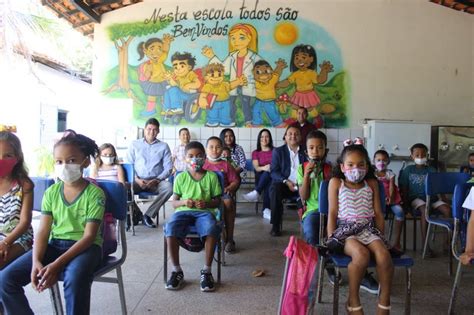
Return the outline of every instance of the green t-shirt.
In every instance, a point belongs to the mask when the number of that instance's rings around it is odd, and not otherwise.
[[[86,187],[70,205],[64,198],[64,189],[63,182],[58,182],[47,189],[44,195],[42,203],[42,214],[52,216],[53,220],[50,239],[58,239],[79,241],[83,236],[87,222],[96,222],[101,224],[104,216],[105,206],[105,194],[100,188],[93,184],[89,183]],[[101,246],[103,240],[99,229],[95,239],[94,244]]]
[[[311,175],[310,190],[310,195],[308,200],[306,200],[306,207],[307,209],[303,215],[302,220],[309,214],[313,212],[317,212],[319,208],[319,203],[318,199],[319,195],[319,189],[321,184],[323,180],[323,173],[322,171],[316,176]],[[297,172],[297,183],[300,188],[303,184],[304,172],[303,168],[303,164],[299,164]]]
[[[175,178],[173,192],[182,199],[203,200],[207,202],[211,201],[214,198],[219,197],[222,193],[218,177],[213,171],[206,171],[205,175],[198,181],[193,178],[188,171],[186,171],[181,173]],[[175,211],[187,211],[191,210],[200,211],[209,211],[215,215],[216,215],[216,209],[205,209],[191,208],[184,206],[182,206],[175,209]]]

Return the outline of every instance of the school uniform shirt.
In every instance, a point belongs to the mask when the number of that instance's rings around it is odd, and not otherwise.
[[[306,200],[306,210],[301,218],[303,219],[309,214],[314,212],[318,212],[319,208],[319,192],[320,186],[323,180],[323,170],[316,175],[314,173],[310,175],[310,195],[308,200]],[[300,164],[298,168],[297,179],[297,183],[300,188],[303,184],[304,172],[303,168],[304,164]]]
[[[437,171],[432,167],[426,166],[422,168],[418,168],[414,165],[408,165],[402,172],[400,178],[400,186],[408,188],[409,200],[412,201],[417,198],[424,200],[426,199],[425,186],[425,179],[428,173],[433,173]]]
[[[462,206],[462,207],[467,209],[474,210],[474,187],[471,187],[469,195],[466,198]]]
[[[203,177],[199,181],[193,178],[188,171],[186,171],[179,174],[176,178],[174,182],[173,192],[182,199],[203,200],[207,202],[221,195],[222,191],[219,182],[218,177],[213,171],[206,171]],[[175,211],[207,211],[216,215],[216,209],[206,208],[207,209],[191,208],[184,205],[177,208]]]
[[[53,221],[50,235],[50,239],[56,239],[78,241],[84,236],[85,227],[88,222],[94,222],[101,224],[104,216],[105,206],[105,194],[99,187],[89,182],[86,187],[76,198],[72,203],[68,203],[64,196],[64,182],[58,182],[47,189],[44,195],[42,203],[42,214],[52,216]],[[103,240],[100,232],[98,232],[93,243],[102,247]]]

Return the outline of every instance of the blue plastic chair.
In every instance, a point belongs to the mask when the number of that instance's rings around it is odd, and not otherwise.
[[[33,177],[29,178],[31,179],[34,185],[34,191],[33,210],[36,211],[41,211],[42,203],[42,201],[44,193],[49,187],[50,186],[54,184],[54,180],[50,178],[42,177]]]
[[[351,257],[343,254],[328,254],[327,257],[328,261],[332,261],[335,269],[335,275],[333,295],[333,314],[338,314],[339,292],[339,268],[347,268],[351,261]],[[407,284],[405,304],[405,314],[410,314],[411,296],[411,267],[415,264],[412,258],[407,256],[403,256],[399,258],[392,258],[393,266],[396,267],[402,267],[406,269],[406,278]],[[329,209],[328,190],[329,181],[323,181],[320,187],[319,194],[319,212],[321,217],[320,220],[320,241],[323,245],[323,237],[325,229],[325,218],[328,214]],[[326,258],[321,254],[319,265],[318,275],[317,302],[321,302],[323,282],[324,272],[324,267],[326,263]],[[380,201],[381,199],[382,210],[385,211],[385,199],[384,190],[382,185],[379,181]],[[375,261],[371,260],[368,267],[375,267]]]
[[[221,249],[225,246],[223,245],[224,239],[222,234],[220,238],[217,242],[215,253],[217,256],[215,260],[217,264],[217,283],[221,283],[221,266],[225,264],[225,252]],[[168,252],[166,236],[164,231],[163,235],[164,241],[164,263],[163,268],[164,282],[167,283],[168,273]],[[217,220],[223,234],[224,228],[224,209],[222,201],[218,209]],[[224,173],[215,171],[214,173],[218,176],[219,182],[221,189],[222,195],[224,190]],[[190,232],[186,236],[186,238],[200,238],[194,226],[190,226]],[[177,172],[174,179],[176,179],[181,172]]]
[[[467,224],[469,217],[473,213],[470,213],[472,209],[464,209],[462,205],[465,199],[474,183],[462,183],[455,186],[452,205],[452,213],[454,220],[454,226],[451,246],[453,256],[459,261],[458,264],[454,281],[449,305],[448,314],[455,314],[455,304],[457,293],[461,278],[463,266],[459,260],[460,255],[465,251]],[[471,261],[471,265],[474,265],[474,261]]]
[[[455,172],[447,173],[430,173],[425,177],[426,207],[425,216],[428,226],[424,245],[422,258],[425,258],[429,242],[430,234],[433,231],[432,227],[437,226],[443,227],[447,230],[449,243],[451,242],[454,225],[453,219],[434,216],[432,214],[432,210],[431,199],[438,194],[453,194],[456,184],[464,183],[468,181],[470,177],[468,173],[464,173]],[[452,275],[452,256],[450,252],[449,257],[449,265],[448,274]]]
[[[124,163],[120,165],[122,166],[125,173],[125,175],[126,181],[129,186],[130,194],[127,199],[128,212],[131,230],[132,230],[132,235],[135,236],[135,226],[133,221],[134,209],[134,194],[133,190],[134,172],[133,164],[128,163]]]
[[[94,274],[94,281],[118,284],[121,307],[122,314],[127,314],[124,287],[121,267],[125,261],[127,254],[127,246],[125,229],[127,214],[127,192],[125,187],[120,182],[101,180],[97,180],[97,184],[104,192],[106,196],[105,212],[111,213],[114,218],[118,220],[119,234],[119,242],[121,245],[121,256],[110,255],[103,258],[102,264]],[[53,313],[59,315],[64,314],[58,282],[50,290],[50,294],[53,307]],[[103,276],[106,274],[115,269],[117,278]]]

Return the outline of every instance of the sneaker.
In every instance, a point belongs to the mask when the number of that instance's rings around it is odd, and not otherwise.
[[[224,248],[225,252],[230,253],[234,253],[236,250],[235,241],[232,240],[226,243]]]
[[[218,127],[219,125],[219,123],[209,123],[208,121],[205,125],[205,126],[210,127]]]
[[[184,111],[180,108],[176,108],[178,109],[173,109],[172,112],[176,115],[184,114]]]
[[[220,123],[220,126],[223,127],[234,127],[235,126],[235,122],[232,122],[228,124],[224,124]]]
[[[184,282],[184,275],[182,271],[176,272],[173,271],[169,279],[166,284],[165,288],[169,290],[179,290]]]
[[[259,193],[255,190],[252,191],[248,193],[243,195],[244,199],[250,202],[257,202],[259,198]]]
[[[377,280],[374,279],[372,275],[372,272],[367,272],[362,280],[360,285],[360,289],[364,290],[372,294],[378,294],[379,290],[379,285],[377,281]]]
[[[265,208],[263,211],[263,218],[269,220],[271,220],[271,209]]]
[[[333,268],[326,268],[329,283],[334,286],[335,282],[336,275],[335,273],[335,269]],[[338,276],[338,284],[341,285],[342,283],[342,275],[339,271]]]
[[[202,292],[211,292],[215,290],[214,281],[212,274],[213,273],[207,273],[203,270],[201,270],[201,277],[200,284],[200,288]]]

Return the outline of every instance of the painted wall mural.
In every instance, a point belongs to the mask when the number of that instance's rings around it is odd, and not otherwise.
[[[114,66],[102,74],[101,88],[103,94],[115,98],[132,98],[134,103],[134,120],[140,124],[150,117],[157,117],[162,123],[175,125],[256,127],[266,126],[283,127],[295,121],[298,108],[303,107],[308,109],[310,119],[319,127],[346,127],[349,120],[350,93],[347,74],[337,42],[318,22],[303,18],[301,11],[288,7],[272,6],[264,7],[258,2],[241,1],[239,8],[230,9],[223,3],[220,8],[194,9],[173,5],[165,7],[155,7],[143,12],[143,20],[109,25],[106,29],[108,36],[114,47],[109,55]]]

